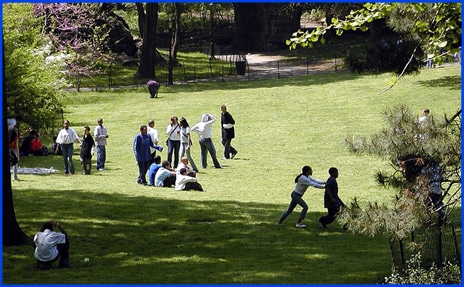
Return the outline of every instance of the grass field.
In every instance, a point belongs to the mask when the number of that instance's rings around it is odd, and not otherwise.
[[[419,76],[406,76],[399,84],[384,94],[378,94],[389,85],[392,75],[323,74],[307,77],[228,83],[207,83],[162,87],[158,99],[149,99],[145,88],[65,94],[65,116],[81,137],[83,125],[95,126],[97,117],[102,117],[109,133],[106,170],[83,177],[76,148],[74,160],[77,170],[74,176],[64,176],[61,171],[50,175],[19,175],[21,181],[12,183],[16,216],[22,230],[32,238],[46,220],[55,220],[65,227],[71,237],[71,268],[64,270],[40,271],[34,268],[33,248],[29,246],[3,248],[3,283],[47,284],[144,283],[253,283],[332,284],[339,283],[376,284],[390,274],[390,252],[387,238],[382,236],[371,238],[346,232],[334,223],[326,230],[318,229],[317,218],[324,214],[322,190],[309,188],[304,198],[309,206],[305,229],[295,229],[299,208],[279,228],[274,224],[289,202],[294,179],[304,165],[311,165],[316,178],[327,180],[329,167],[334,166],[341,172],[338,180],[341,198],[348,203],[355,196],[363,202],[372,201],[388,202],[396,192],[376,186],[373,176],[376,170],[384,168],[389,164],[375,157],[351,155],[344,143],[345,136],[365,136],[375,133],[384,126],[382,111],[402,103],[419,114],[427,106],[436,117],[454,113],[461,107],[461,70],[459,65],[422,70]],[[185,117],[191,126],[199,120],[202,113],[211,112],[219,118],[213,126],[213,140],[220,160],[223,150],[220,140],[220,107],[224,103],[236,121],[236,138],[231,143],[239,152],[235,160],[221,161],[225,169],[214,169],[209,158],[209,168],[200,170],[198,178],[208,192],[204,193],[136,185],[138,171],[132,152],[132,141],[141,125],[154,118],[163,143],[167,136],[164,132],[171,116]],[[54,167],[62,171],[62,158],[58,156],[21,157],[20,167]],[[201,167],[197,136],[193,135],[192,156]],[[161,154],[164,161],[166,154],[164,150]]]

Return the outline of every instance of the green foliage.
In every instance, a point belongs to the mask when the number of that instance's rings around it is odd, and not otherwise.
[[[422,265],[422,261],[420,251],[419,253],[412,255],[410,259],[406,261],[407,267],[403,270],[393,269],[393,274],[385,278],[385,283],[390,284],[461,284],[461,270],[459,265],[445,261],[441,266],[437,266],[434,262],[430,268],[424,268]]]
[[[7,112],[8,116],[22,115],[24,122],[35,129],[46,129],[52,125],[58,111],[62,110],[62,105],[60,101],[60,89],[65,85],[59,70],[59,64],[48,57],[47,48],[38,36],[40,28],[39,19],[35,19],[32,15],[32,4],[3,4],[4,53],[5,57],[5,83],[7,102]]]

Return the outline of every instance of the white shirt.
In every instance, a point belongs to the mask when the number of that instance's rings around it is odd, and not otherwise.
[[[98,146],[104,146],[107,144],[106,139],[107,131],[105,126],[103,126],[97,125],[94,130],[94,132],[95,144]]]
[[[179,125],[175,124],[174,126],[170,124],[169,124],[166,129],[166,134],[168,134],[170,140],[180,141],[180,129]]]
[[[156,145],[157,145],[159,141],[159,137],[158,132],[155,128],[151,128],[149,125],[147,128],[147,134],[149,134],[151,138],[153,143]],[[150,147],[150,152],[152,153],[157,149]]]
[[[212,134],[212,125],[216,120],[216,116],[215,118],[212,114],[206,113],[202,115],[201,122],[198,123],[191,128],[191,131],[196,132],[199,134],[200,140],[203,139],[211,138]],[[209,116],[210,120],[207,120]]]
[[[57,244],[64,244],[66,240],[65,234],[52,231],[46,228],[43,232],[39,232],[35,235],[33,240],[36,246],[34,254],[35,258],[38,260],[45,262],[51,261],[57,257],[59,253],[57,248]]]
[[[188,175],[190,172],[194,172],[194,170],[190,167],[186,165],[182,162],[179,162],[178,166],[176,170],[176,176],[180,176],[181,175],[180,173],[180,169],[185,168],[187,172]]]
[[[59,133],[56,140],[56,143],[61,144],[70,144],[77,140],[79,138],[76,132],[71,128],[65,129],[63,128]]]
[[[186,183],[191,182],[197,182],[197,178],[191,177],[192,176],[182,175],[177,175],[176,178],[175,186],[175,190],[184,190],[185,188]]]

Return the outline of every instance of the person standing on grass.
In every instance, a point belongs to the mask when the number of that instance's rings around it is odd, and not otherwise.
[[[69,121],[64,119],[63,127],[58,134],[56,141],[57,145],[56,147],[55,154],[57,154],[60,147],[63,155],[64,167],[64,174],[68,175],[73,175],[75,172],[75,170],[72,158],[73,152],[73,142],[78,141],[81,145],[82,143],[77,134],[73,129],[69,127]]]
[[[59,268],[69,268],[69,240],[68,235],[64,228],[59,223],[52,221],[43,224],[40,232],[36,233],[33,240],[35,250],[34,255],[37,261],[37,268],[47,269],[51,268],[51,264],[59,259]],[[60,233],[53,231],[53,227],[58,227],[61,231]]]
[[[216,121],[216,117],[210,113],[206,113],[201,116],[201,121],[193,126],[190,130],[199,134],[199,144],[201,148],[201,157],[202,167],[205,168],[207,167],[207,154],[209,150],[209,152],[213,161],[215,168],[222,168],[216,157],[216,151],[213,143],[211,138],[212,134],[212,124]]]
[[[172,116],[170,120],[170,124],[168,125],[166,129],[166,133],[168,136],[167,144],[168,146],[168,151],[167,160],[171,163],[173,163],[174,168],[178,168],[177,167],[179,160],[180,143],[181,137],[180,132],[181,134],[181,130],[179,125],[177,116]],[[173,157],[174,155],[174,159],[173,161]]]
[[[140,125],[140,133],[135,136],[133,143],[133,149],[136,161],[138,165],[139,171],[139,175],[137,181],[138,184],[147,185],[146,174],[149,169],[150,165],[150,160],[151,156],[150,151],[150,147],[155,148],[162,152],[163,148],[164,147],[155,145],[152,141],[150,136],[147,133],[147,125]]]
[[[310,166],[304,166],[302,169],[302,173],[298,175],[295,179],[296,186],[291,194],[291,201],[286,211],[284,211],[280,218],[277,222],[276,225],[280,226],[287,217],[294,209],[298,204],[303,208],[300,214],[298,221],[296,225],[297,228],[305,228],[306,226],[302,222],[306,215],[308,208],[307,204],[305,202],[302,198],[304,194],[309,186],[314,186],[312,187],[323,189],[325,182],[311,177],[312,173],[312,170]]]
[[[107,140],[108,136],[107,131],[105,126],[103,126],[103,119],[98,117],[97,121],[97,125],[94,129],[94,135],[96,143],[97,157],[97,162],[96,169],[99,171],[103,171],[105,166],[106,156],[106,148]]]
[[[155,125],[155,121],[152,119],[148,121],[147,133],[149,134],[151,138],[153,143],[156,145],[158,145],[159,141],[159,137],[158,132],[154,127]],[[155,156],[156,158],[156,153],[157,149],[150,147],[151,158],[150,159],[150,163],[151,165],[154,161]]]
[[[177,169],[181,166],[183,161],[184,155],[186,155],[188,161],[186,162],[190,161],[192,168],[195,172],[199,172],[191,156],[190,149],[192,143],[191,138],[190,129],[189,125],[187,121],[184,117],[182,117],[179,123],[181,130],[180,144],[179,157],[181,161],[178,166]]]
[[[224,158],[222,159],[233,159],[236,155],[238,153],[236,149],[235,148],[231,146],[231,140],[235,137],[235,133],[234,129],[235,121],[232,116],[227,110],[227,106],[223,105],[221,107],[221,113],[222,111],[221,117],[222,139],[222,143],[224,147]]]
[[[91,173],[91,160],[93,153],[93,149],[95,145],[94,139],[93,138],[90,133],[90,127],[85,125],[84,129],[84,133],[82,141],[81,148],[80,157],[83,168],[83,174],[86,175],[90,175]]]
[[[19,147],[19,137],[17,132],[16,129],[19,125],[19,124],[22,119],[23,118],[19,116],[14,119],[9,119],[7,120],[8,126],[8,147],[9,151],[10,165],[13,166],[13,172],[14,180],[19,181],[18,175],[19,161],[20,156]]]
[[[330,177],[328,179],[325,186],[324,201],[324,206],[328,211],[327,215],[319,218],[319,223],[322,228],[326,229],[328,224],[332,223],[335,219],[341,208],[344,204],[338,195],[338,186],[337,179],[339,174],[337,168],[331,167],[329,170]]]

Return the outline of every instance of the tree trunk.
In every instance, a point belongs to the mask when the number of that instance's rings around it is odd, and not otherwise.
[[[8,138],[7,133],[4,132],[3,141],[3,151],[4,156],[2,168],[3,168],[3,198],[2,196],[3,204],[3,246],[26,245],[33,243],[21,229],[16,219],[13,201],[13,195],[12,191],[10,167],[8,144]],[[3,87],[3,98],[2,102],[4,108],[7,103],[6,98],[6,89],[4,84]],[[3,122],[3,130],[8,131],[7,122],[7,118],[5,114],[2,118]],[[2,68],[3,70],[3,83],[5,83],[5,68],[4,64]],[[4,54],[3,52],[3,63],[5,63]]]
[[[181,15],[183,8],[183,4],[179,3],[175,2],[177,3],[174,3],[174,11],[175,15],[174,20],[174,29],[171,44],[172,42],[172,46],[171,48],[173,52],[172,55],[174,63],[178,64],[177,57],[177,53],[179,48],[180,28],[180,24]]]
[[[143,39],[143,35],[145,19],[146,17],[145,12],[143,7],[143,3],[136,2],[136,6],[138,14],[138,23],[139,33],[139,37]]]
[[[156,39],[155,41],[158,15],[158,3],[147,3],[146,8],[145,21],[143,27],[143,43],[141,48],[140,65],[138,71],[139,77],[147,79],[154,79],[156,75],[155,73],[156,57]],[[139,17],[141,15],[139,10]]]

